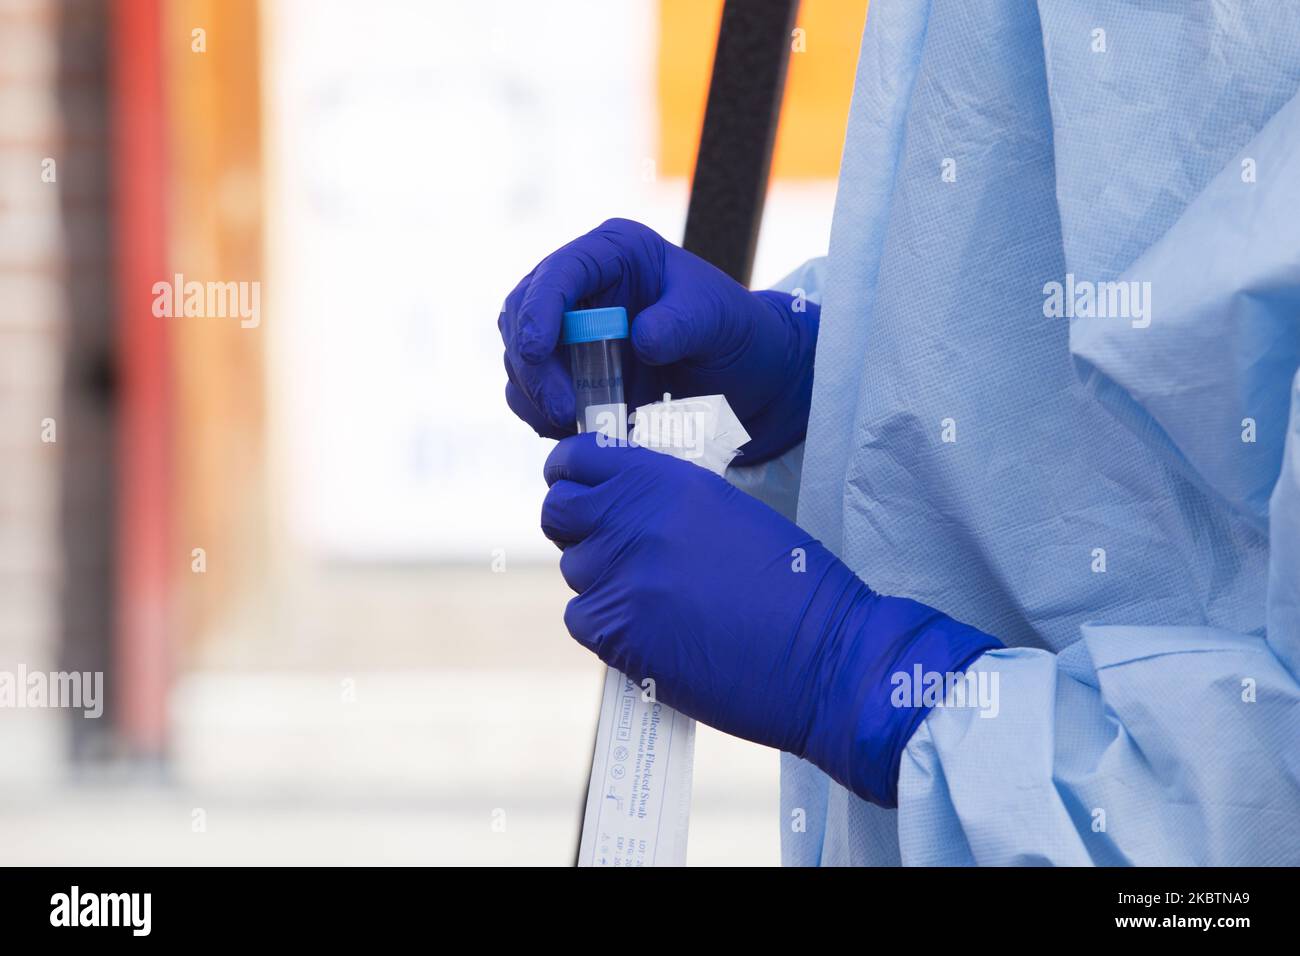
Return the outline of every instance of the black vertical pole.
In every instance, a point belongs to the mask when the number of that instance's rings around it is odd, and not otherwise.
[[[798,0],[725,0],[691,195],[683,246],[723,270],[743,284],[748,285],[761,221]]]

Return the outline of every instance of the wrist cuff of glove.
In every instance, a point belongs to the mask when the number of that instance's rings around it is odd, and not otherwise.
[[[876,594],[839,561],[815,595],[805,620],[822,620],[824,646],[830,666],[818,706],[820,731],[810,734],[805,756],[858,796],[888,809],[897,806],[897,787],[902,755],[910,738],[932,708],[942,702],[948,686],[984,652],[1004,646],[997,639],[919,602]]]

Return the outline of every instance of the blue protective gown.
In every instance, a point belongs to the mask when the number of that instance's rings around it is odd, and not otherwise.
[[[998,712],[936,707],[911,739],[903,759],[897,812],[868,805],[801,760],[782,754],[782,848],[786,864],[1300,864],[1300,290],[1300,4],[1109,0],[875,0],[866,21],[828,256],[786,280],[823,304],[807,445],[769,465],[732,470],[736,480],[779,507],[799,472],[797,518],[878,591],[917,599],[997,636],[1008,645],[974,665],[999,675]],[[1109,314],[1077,297],[1065,316],[1050,305],[1052,284],[1110,295]],[[1124,308],[1116,281],[1147,295]]]

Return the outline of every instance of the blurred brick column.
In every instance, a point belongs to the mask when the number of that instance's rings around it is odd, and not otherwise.
[[[96,381],[108,330],[103,286],[105,249],[102,184],[94,184],[103,162],[103,106],[92,91],[103,62],[83,43],[87,64],[67,67],[60,52],[64,14],[77,5],[48,0],[0,0],[0,287],[0,669],[48,670],[71,665],[101,670],[108,645],[107,519],[111,490],[105,485],[108,459],[106,402],[85,398],[77,382]],[[53,711],[0,711],[0,742],[5,780],[45,779],[57,771],[66,715]],[[68,523],[69,561],[61,544],[61,510]],[[93,733],[94,721],[77,721]]]

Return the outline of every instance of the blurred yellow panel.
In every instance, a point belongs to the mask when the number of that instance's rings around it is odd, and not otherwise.
[[[802,0],[797,17],[773,165],[772,178],[805,179],[834,179],[838,174],[858,52],[867,9],[867,0]],[[723,0],[659,0],[660,40],[657,65],[659,144],[659,166],[665,176],[690,176],[694,165]]]

